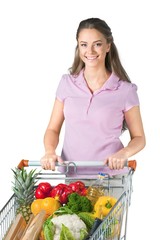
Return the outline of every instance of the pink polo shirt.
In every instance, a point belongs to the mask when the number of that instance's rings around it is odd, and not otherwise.
[[[120,80],[113,72],[101,88],[92,94],[87,85],[83,75],[83,69],[77,77],[67,74],[63,75],[59,84],[56,94],[57,100],[64,102],[65,131],[64,142],[62,152],[62,156],[63,160],[76,162],[77,161],[103,161],[112,154],[123,148],[123,144],[119,138],[121,134],[122,126],[124,118],[124,113],[134,106],[139,105],[139,100],[137,94],[137,85]],[[96,169],[96,171],[100,171],[102,169]]]

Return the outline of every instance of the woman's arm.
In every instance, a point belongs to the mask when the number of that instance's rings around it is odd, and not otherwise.
[[[123,168],[125,163],[127,159],[140,151],[144,148],[146,143],[142,120],[141,117],[140,110],[139,106],[136,106],[125,112],[125,118],[130,134],[131,140],[126,147],[125,147],[116,153],[110,156],[109,158],[104,162],[108,164],[111,169],[119,169]]]
[[[44,142],[45,154],[42,158],[41,160],[41,164],[44,169],[50,169],[54,170],[55,168],[55,162],[57,161],[62,162],[62,159],[58,156],[56,154],[56,149],[59,142],[59,136],[64,119],[63,108],[63,103],[56,99],[54,104],[52,112],[49,123],[46,130],[44,137]]]

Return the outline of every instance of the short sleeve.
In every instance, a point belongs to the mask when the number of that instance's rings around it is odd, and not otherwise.
[[[139,100],[137,92],[137,86],[134,84],[130,84],[130,85],[127,96],[126,97],[124,109],[124,112],[128,111],[130,109],[135,106],[138,106],[139,104]]]
[[[65,93],[66,91],[65,90],[66,86],[65,75],[62,76],[57,88],[56,93],[56,97],[59,101],[64,102],[65,97]]]

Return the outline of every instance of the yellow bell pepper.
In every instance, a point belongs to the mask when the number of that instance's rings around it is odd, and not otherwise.
[[[110,211],[117,201],[117,199],[111,196],[102,196],[100,197],[99,197],[94,206],[94,216],[99,218],[101,219],[106,216],[107,216],[107,215]]]

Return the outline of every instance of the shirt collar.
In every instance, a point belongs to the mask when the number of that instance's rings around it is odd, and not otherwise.
[[[114,73],[112,72],[110,76],[103,86],[100,90],[117,90],[120,84],[119,81],[120,80],[118,76]],[[79,74],[79,75],[75,77],[73,81],[74,81],[74,83],[78,86],[87,86],[86,81],[85,81],[83,73],[84,73],[84,69],[82,69]]]
[[[120,85],[119,79],[120,80],[118,76],[116,74],[112,72],[110,76],[103,86],[102,89],[105,90],[117,90]]]

